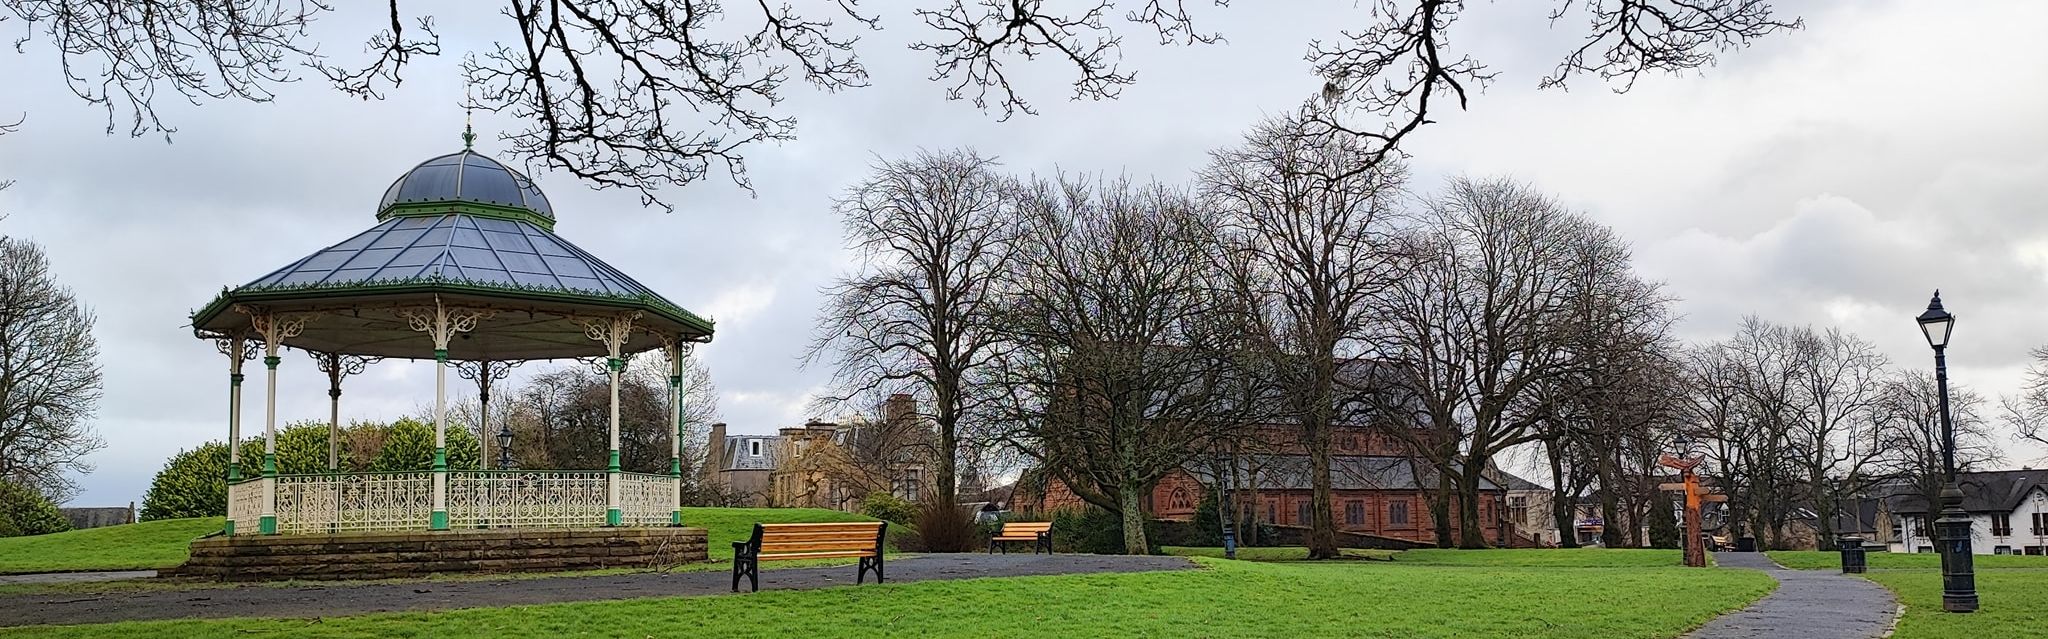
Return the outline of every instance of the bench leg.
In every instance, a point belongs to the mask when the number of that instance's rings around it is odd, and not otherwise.
[[[751,591],[758,592],[758,561],[736,556],[732,578],[732,592],[738,592],[738,586],[742,577],[746,577],[749,581]]]

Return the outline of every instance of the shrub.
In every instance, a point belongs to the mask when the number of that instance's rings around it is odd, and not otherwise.
[[[909,525],[917,521],[919,514],[916,506],[892,494],[885,492],[877,491],[868,493],[862,500],[861,513],[866,516],[901,525]]]
[[[203,444],[193,449],[181,451],[169,459],[153,479],[144,497],[139,519],[150,520],[215,516],[225,516],[227,507],[225,474],[228,466],[229,451],[225,444],[216,441]]]
[[[938,499],[929,499],[919,504],[915,527],[919,534],[919,544],[924,552],[966,552],[974,549],[978,530],[972,513],[955,505],[943,504]]]
[[[1222,540],[1219,503],[1212,491],[1203,491],[1204,495],[1198,504],[1189,533],[1192,545],[1210,547],[1223,545]]]
[[[1121,515],[1093,506],[1084,508],[1063,510],[1057,513],[1053,519],[1054,543],[1055,549],[1061,552],[1096,554],[1125,554]],[[1156,525],[1147,523],[1148,553],[1159,554]]]
[[[69,523],[55,505],[49,501],[45,495],[31,488],[0,478],[0,536],[37,535],[71,530]]]
[[[434,428],[432,424],[406,418],[392,423],[387,428],[382,447],[372,459],[370,471],[425,471],[431,469],[434,455]],[[446,431],[447,457],[448,467],[453,470],[474,470],[479,468],[479,444],[475,437],[467,428],[451,425]]]

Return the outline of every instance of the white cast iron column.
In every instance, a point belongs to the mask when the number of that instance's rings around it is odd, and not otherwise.
[[[608,355],[606,362],[610,385],[609,443],[607,474],[607,503],[606,526],[622,526],[621,493],[622,473],[620,447],[619,381],[625,362],[622,356],[622,350],[633,328],[634,321],[639,315],[635,312],[604,320],[585,322],[586,332],[590,338],[605,343]]]
[[[432,309],[401,309],[396,313],[408,322],[414,330],[429,333],[435,346],[436,375],[435,428],[435,451],[432,469],[432,510],[430,516],[430,530],[445,530],[449,529],[449,516],[447,507],[448,473],[446,442],[446,378],[449,342],[456,333],[472,331],[479,320],[490,315],[489,311],[455,308],[443,305],[437,297]]]
[[[281,360],[278,354],[283,340],[300,335],[306,320],[303,316],[281,318],[266,312],[259,311],[251,313],[252,328],[263,336],[264,363],[267,371],[263,471],[262,487],[264,503],[259,525],[259,533],[270,535],[277,534],[276,494],[277,472],[275,443],[277,368]]]
[[[239,465],[241,397],[241,388],[244,378],[242,367],[244,361],[253,357],[243,333],[236,333],[231,337],[216,341],[217,349],[230,357],[230,413],[228,423],[230,432],[228,440],[229,452],[229,462],[226,481],[231,485],[241,480]],[[234,520],[230,518],[225,524],[225,533],[230,536],[235,535]]]

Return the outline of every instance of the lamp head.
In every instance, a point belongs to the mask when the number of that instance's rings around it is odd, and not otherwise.
[[[1916,319],[1930,346],[1938,350],[1947,347],[1955,318],[1944,309],[1937,289],[1934,294],[1925,312],[1919,315]]]

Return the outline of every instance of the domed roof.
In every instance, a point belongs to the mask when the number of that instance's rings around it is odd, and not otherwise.
[[[380,219],[396,205],[453,202],[467,202],[523,209],[549,222],[554,221],[551,205],[535,183],[521,173],[483,155],[466,149],[425,161],[395,180],[384,194],[378,208]]]

